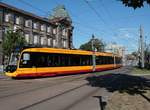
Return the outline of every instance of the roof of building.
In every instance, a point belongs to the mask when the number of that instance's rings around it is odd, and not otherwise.
[[[62,23],[66,25],[67,26],[71,26],[71,23],[73,22],[68,21],[67,18],[57,17],[52,19],[51,18],[51,23],[55,24],[56,26],[58,22],[59,23]]]
[[[58,7],[57,5],[55,9],[54,7],[52,14],[49,18],[50,19],[61,18],[65,18],[68,22],[72,22],[71,17],[70,18],[69,14],[64,5],[58,5]]]
[[[21,9],[19,9],[10,5],[0,2],[0,7],[6,8],[13,11],[26,15],[34,18],[48,23],[53,24],[49,19],[44,19],[46,18],[41,17],[29,12],[25,11]]]

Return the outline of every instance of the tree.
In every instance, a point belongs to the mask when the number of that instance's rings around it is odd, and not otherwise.
[[[150,69],[150,44],[146,46],[145,53],[145,68]]]
[[[143,7],[144,6],[143,3],[145,2],[150,5],[150,0],[120,0],[118,1],[122,1],[122,3],[126,6],[131,7],[135,8],[134,9]]]
[[[9,30],[9,32],[8,30],[4,36],[4,40],[2,44],[3,50],[4,55],[9,56],[10,56],[11,52],[14,51],[15,48],[17,47],[21,47],[25,45],[26,44],[26,40],[25,39],[22,35],[20,31],[17,31],[15,32],[11,30]]]
[[[83,50],[92,51],[92,40],[93,40],[93,45],[96,50],[100,52],[104,52],[105,43],[101,40],[100,40],[97,38],[93,39],[90,39],[91,40],[86,43],[81,45],[79,49]]]
[[[136,58],[138,58],[138,52],[132,52],[131,54]]]

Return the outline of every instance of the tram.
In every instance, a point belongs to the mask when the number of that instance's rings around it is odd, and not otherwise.
[[[118,68],[122,66],[121,63],[122,58],[121,57],[111,53],[85,51],[79,50],[55,49],[57,48],[25,48],[27,49],[23,49],[20,53],[16,52],[12,53],[10,58],[9,63],[6,69],[6,75],[14,78],[25,77],[38,77],[53,76],[71,74],[75,74],[80,73],[100,71]],[[93,56],[95,56],[95,66],[93,63]]]

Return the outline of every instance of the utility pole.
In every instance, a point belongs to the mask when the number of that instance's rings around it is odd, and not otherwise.
[[[145,37],[144,46],[146,51],[147,45],[147,41],[146,43],[147,37],[146,35]]]
[[[115,55],[116,57],[115,52],[115,48],[113,48],[113,52],[114,60],[114,69],[116,66],[116,58]]]
[[[140,60],[141,66],[141,68],[144,68],[144,40],[143,36],[144,38],[143,33],[143,29],[141,25],[140,28],[140,58],[141,62]]]
[[[93,66],[92,71],[94,72],[96,68],[96,60],[95,56],[96,58],[95,53],[94,40],[94,38],[95,40],[94,35],[92,35],[92,52],[93,52],[92,56],[92,60],[93,64],[92,62]]]

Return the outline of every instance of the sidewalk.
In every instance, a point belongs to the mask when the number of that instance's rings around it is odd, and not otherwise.
[[[144,92],[142,95],[138,94],[132,95],[125,93],[123,93],[115,92],[111,98],[108,102],[107,107],[106,105],[106,110],[149,110],[150,106],[149,98],[150,96],[150,92],[148,89],[145,94]],[[144,98],[145,97],[147,98]]]
[[[126,77],[125,75],[119,78],[118,79],[116,83],[114,82],[116,86],[118,88],[113,94],[108,101],[106,106],[106,110],[149,110],[150,106],[150,77],[149,70],[145,72],[146,71],[136,71],[132,70],[131,72],[126,72],[128,73]]]
[[[6,79],[7,77],[4,73],[0,72],[0,79]]]

